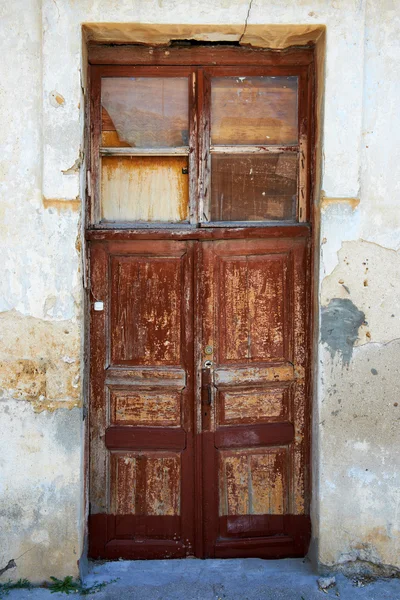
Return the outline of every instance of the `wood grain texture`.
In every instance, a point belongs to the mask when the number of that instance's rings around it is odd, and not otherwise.
[[[179,455],[155,457],[149,457],[147,464],[146,481],[146,510],[148,515],[176,515],[180,513],[180,503],[181,499],[180,488],[181,475],[180,470],[180,459]]]
[[[218,304],[225,308],[219,314],[219,321],[217,327],[221,363],[240,362],[281,361],[288,357],[285,330],[285,295],[287,283],[288,255],[276,255],[229,257],[219,259],[219,293]]]
[[[180,404],[181,396],[180,392],[168,392],[163,390],[157,391],[150,389],[129,390],[111,390],[110,397],[110,404],[111,424],[122,424],[140,426],[178,426],[180,423]]]
[[[176,365],[180,364],[181,355],[182,267],[180,257],[149,257],[137,255],[129,257],[114,257],[111,262],[111,360],[113,365]]]
[[[211,221],[292,221],[296,219],[297,170],[298,154],[268,153],[263,155],[257,154],[213,154],[211,160],[211,208],[210,217]]]
[[[187,156],[104,156],[102,160],[101,179],[101,220],[112,221],[179,222],[187,221],[189,216],[188,175],[182,172],[189,167]]]
[[[114,454],[111,458],[111,488],[112,492],[111,503],[111,511],[116,514],[134,514],[136,502],[136,477],[137,463],[136,456],[131,454]]]
[[[264,450],[245,450],[234,452],[221,451],[219,456],[220,464],[220,500],[219,515],[268,515],[283,514],[286,507],[287,482],[285,465],[287,449],[283,448]]]
[[[117,240],[121,241],[146,240],[160,240],[164,239],[175,240],[193,240],[204,241],[208,240],[249,239],[305,238],[309,237],[312,231],[310,224],[288,224],[266,223],[262,225],[251,223],[246,227],[244,223],[229,224],[225,223],[218,227],[214,226],[197,228],[193,227],[174,227],[165,232],[166,227],[158,228],[153,227],[139,228],[128,223],[122,223],[118,229],[113,226],[105,227],[104,224],[87,229],[85,236],[87,240],[98,241],[108,241]]]
[[[179,515],[180,509],[180,454],[155,453],[141,454],[128,453],[124,454],[118,453],[111,453],[111,488],[112,492],[111,509],[114,514],[126,515],[131,514],[156,515],[160,516],[167,515]]]
[[[278,421],[287,419],[289,408],[289,390],[288,386],[280,386],[278,387],[265,385],[261,388],[221,390],[218,399],[218,406],[219,414],[218,421],[219,425],[228,425],[246,423],[254,423]]]
[[[246,426],[240,425],[236,426],[218,427],[215,433],[215,445],[216,449],[227,448],[264,447],[292,443],[294,436],[294,428],[293,423],[281,420],[281,422],[275,422],[263,424],[254,423]]]
[[[88,47],[88,53],[89,63],[93,65],[113,65],[111,73],[115,74],[116,65],[124,65],[128,66],[135,65],[143,65],[157,69],[159,65],[171,66],[182,65],[230,65],[234,66],[241,65],[267,66],[273,68],[278,68],[275,74],[279,74],[279,67],[288,66],[292,67],[306,66],[313,62],[314,53],[312,48],[290,48],[284,51],[242,47],[236,47],[219,45],[215,46],[200,46],[186,47],[157,46],[149,48],[132,44],[109,45],[91,43]]]

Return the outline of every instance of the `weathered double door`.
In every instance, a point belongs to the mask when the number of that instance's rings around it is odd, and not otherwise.
[[[206,240],[192,232],[180,239],[171,235],[139,235],[134,239],[112,236],[90,242],[91,326],[90,484],[89,553],[93,558],[242,557],[302,556],[307,550],[310,532],[308,512],[308,406],[309,238],[307,226],[288,227],[289,235],[264,232],[235,238],[235,233],[209,233]]]

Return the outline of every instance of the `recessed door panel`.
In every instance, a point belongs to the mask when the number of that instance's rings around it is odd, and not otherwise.
[[[181,361],[182,258],[173,256],[159,257],[141,255],[113,256],[111,260],[111,320],[110,325],[111,365],[179,365]]]
[[[219,516],[237,517],[236,531],[246,533],[246,519],[239,519],[248,515],[283,515],[287,510],[287,493],[288,489],[287,472],[287,447],[282,447],[261,449],[223,450],[219,451]]]
[[[268,361],[282,361],[288,356],[290,338],[285,329],[291,326],[288,322],[289,311],[285,311],[285,305],[288,301],[287,290],[288,255],[265,256],[250,255],[241,257],[230,256],[217,258],[219,270],[218,303],[224,309],[218,313],[217,332],[221,365],[231,362],[242,363],[254,363]]]

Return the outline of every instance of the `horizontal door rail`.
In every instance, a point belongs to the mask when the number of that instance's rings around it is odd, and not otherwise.
[[[108,368],[105,372],[105,383],[108,385],[136,385],[149,387],[154,386],[171,386],[181,388],[185,387],[186,383],[186,372],[182,369],[171,370],[159,368],[155,369],[137,368],[127,368]]]
[[[230,366],[223,368],[216,368],[214,374],[214,381],[215,385],[249,384],[290,381],[296,379],[296,371],[294,365],[290,363],[286,363],[278,366],[254,367],[240,367]]]
[[[265,153],[279,153],[290,152],[295,153],[299,151],[299,146],[295,145],[289,146],[278,146],[256,145],[248,145],[250,146],[240,145],[233,146],[227,145],[211,145],[209,150],[213,153],[234,154]]]
[[[184,156],[189,155],[189,146],[184,146],[180,147],[149,148],[121,147],[104,147],[100,148],[100,154],[104,156],[167,156],[165,155]]]
[[[153,450],[166,450],[183,451],[186,446],[186,433],[183,429],[173,428],[143,427],[121,426],[116,426],[107,428],[105,435],[105,443],[107,448],[111,450]]]
[[[252,447],[262,447],[270,445],[280,445],[288,444],[293,441],[294,435],[294,427],[292,423],[287,422],[281,423],[273,423],[258,425],[241,425],[230,427],[225,427],[217,430],[215,434],[215,447],[219,449],[241,448]]]

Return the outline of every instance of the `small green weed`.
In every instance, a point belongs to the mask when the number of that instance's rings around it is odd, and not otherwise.
[[[83,596],[91,594],[98,592],[108,585],[108,584],[113,582],[117,580],[113,580],[109,582],[97,583],[88,588],[82,587],[81,588],[80,592],[82,596]]]
[[[9,594],[10,591],[14,589],[30,589],[32,586],[28,580],[24,579],[20,579],[16,581],[10,581],[0,584],[0,600]]]
[[[114,579],[108,582],[96,583],[89,587],[84,587],[81,582],[74,580],[72,576],[68,576],[63,579],[59,579],[55,577],[51,577],[52,582],[46,586],[52,594],[53,593],[78,594],[81,596],[85,596],[96,593],[100,591],[109,584],[117,581],[119,579]],[[4,583],[0,583],[0,600],[4,600],[11,590],[18,589],[31,589],[33,586],[27,579],[19,579],[17,582],[9,581]]]
[[[51,593],[56,593],[56,592],[68,594],[78,594],[81,596],[85,596],[91,594],[97,593],[110,583],[117,581],[117,579],[112,580],[108,582],[98,583],[94,583],[92,586],[88,587],[83,586],[81,582],[74,580],[72,576],[68,576],[61,580],[51,576],[52,583],[48,585],[48,589],[50,589]]]
[[[48,587],[52,593],[60,592],[66,594],[75,593],[79,593],[81,586],[79,582],[75,581],[72,576],[67,576],[63,579],[59,579],[55,577],[50,577],[53,583],[49,583]]]

